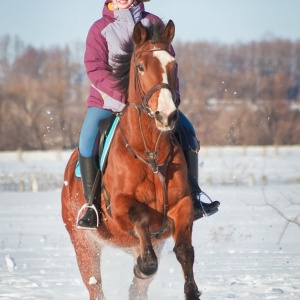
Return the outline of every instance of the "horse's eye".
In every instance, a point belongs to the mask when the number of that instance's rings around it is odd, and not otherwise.
[[[139,65],[138,63],[137,68],[139,72],[144,72],[144,67],[140,64]]]

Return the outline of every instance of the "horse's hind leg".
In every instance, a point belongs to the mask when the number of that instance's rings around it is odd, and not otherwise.
[[[146,279],[140,279],[136,277],[134,277],[130,286],[129,291],[129,300],[147,300],[148,298],[147,293],[149,286],[152,281],[154,277]]]
[[[101,248],[100,244],[96,242],[93,238],[95,238],[95,234],[90,231],[79,230],[74,228],[71,235],[71,239],[75,250],[77,261],[79,268],[83,281],[87,288],[90,296],[90,300],[104,300],[105,298],[103,293],[100,269],[100,264]]]
[[[147,300],[148,298],[147,294],[148,290],[150,284],[154,278],[154,276],[151,277],[147,279],[142,279],[135,277],[133,279],[129,289],[129,300]],[[155,245],[154,248],[156,254],[158,258],[160,257],[164,244],[163,240],[161,243]],[[133,255],[136,260],[139,255],[139,250],[138,252],[136,248],[134,251],[133,249]]]

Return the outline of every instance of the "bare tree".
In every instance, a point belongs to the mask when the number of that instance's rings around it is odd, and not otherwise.
[[[210,145],[237,145],[300,144],[299,128],[300,96],[300,41],[294,42],[283,40],[269,40],[244,44],[225,45],[205,42],[179,43],[174,45],[179,66],[181,102],[180,109],[190,118],[203,144]],[[11,150],[19,147],[27,149],[73,148],[78,145],[79,133],[84,115],[85,100],[88,94],[88,83],[83,64],[83,45],[76,44],[71,47],[43,49],[37,49],[33,47],[25,47],[20,40],[5,36],[0,39],[0,150]]]

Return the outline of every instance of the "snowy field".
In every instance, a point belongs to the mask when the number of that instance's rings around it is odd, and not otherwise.
[[[197,221],[194,225],[193,242],[195,250],[195,277],[202,294],[201,300],[241,299],[246,300],[277,299],[300,300],[300,147],[249,147],[245,148],[233,147],[224,148],[203,148],[199,156],[200,180],[202,189],[221,202],[220,210],[216,215]],[[74,251],[60,216],[60,188],[62,184],[64,166],[71,152],[0,152],[0,299],[50,299],[61,300],[88,299],[88,295],[81,279],[77,266]],[[103,285],[107,300],[117,300],[128,299],[127,292],[133,276],[133,262],[130,256],[117,249],[107,248],[103,256],[102,263]],[[170,238],[164,249],[157,274],[149,289],[149,300],[168,300],[183,299],[183,280],[180,267],[172,251],[173,243]]]

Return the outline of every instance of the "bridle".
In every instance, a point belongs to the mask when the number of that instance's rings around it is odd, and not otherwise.
[[[158,146],[161,136],[162,132],[160,132],[156,142],[154,151],[149,151],[146,142],[145,136],[142,128],[141,117],[141,113],[147,113],[150,117],[154,117],[154,113],[148,105],[148,101],[156,91],[163,89],[168,89],[171,93],[174,104],[176,99],[176,94],[175,89],[171,87],[168,83],[159,83],[154,86],[149,90],[147,92],[143,91],[141,83],[138,75],[137,66],[137,57],[140,53],[147,52],[162,51],[166,51],[170,53],[168,49],[164,48],[156,48],[158,49],[142,50],[133,53],[134,57],[135,83],[135,89],[138,90],[139,96],[141,100],[141,104],[129,102],[128,105],[135,107],[138,113],[139,125],[141,134],[145,149],[144,153],[146,157],[141,156],[132,149],[120,127],[120,132],[126,147],[130,154],[135,158],[137,158],[150,168],[158,177],[163,187],[164,194],[163,215],[163,220],[160,229],[156,232],[150,234],[151,237],[161,238],[166,226],[167,220],[167,214],[169,206],[168,203],[168,193],[165,180],[167,168],[171,157],[171,146],[170,147],[169,152],[165,158],[163,164],[158,165]],[[173,146],[174,144],[171,136],[170,135],[171,143]],[[135,236],[134,232],[131,233]]]
[[[143,91],[140,80],[138,75],[137,66],[138,65],[137,60],[138,55],[142,53],[147,52],[165,51],[171,55],[169,49],[165,48],[154,48],[156,49],[142,50],[133,53],[134,59],[135,82],[135,87],[137,91],[138,89],[139,97],[141,98],[141,102],[143,110],[143,111],[147,112],[153,118],[154,114],[150,107],[148,106],[148,102],[154,93],[159,90],[164,89],[168,89],[171,93],[173,102],[175,103],[176,99],[176,94],[175,89],[171,87],[168,83],[162,83],[164,82],[159,83],[154,86],[149,90],[147,92]],[[129,103],[129,105],[133,106],[137,106],[138,104],[133,103]]]
[[[135,89],[138,90],[138,93],[141,100],[141,104],[138,104],[130,102],[127,104],[136,108],[138,113],[139,125],[142,138],[144,144],[146,159],[134,153],[126,139],[124,135],[121,131],[126,147],[130,152],[134,156],[138,158],[149,166],[151,170],[155,173],[159,172],[158,171],[157,159],[158,151],[157,152],[158,145],[162,132],[160,132],[156,142],[154,151],[149,151],[146,142],[145,136],[143,132],[141,120],[141,113],[147,113],[150,117],[154,117],[154,114],[151,109],[148,105],[149,100],[155,92],[164,88],[168,89],[171,93],[173,102],[175,103],[176,91],[167,83],[159,83],[154,86],[146,92],[143,91],[141,83],[138,75],[137,66],[138,65],[137,60],[138,55],[144,52],[166,51],[170,54],[169,50],[166,48],[154,48],[147,50],[142,50],[133,53],[134,64],[134,68],[135,74],[134,73],[135,83]]]

